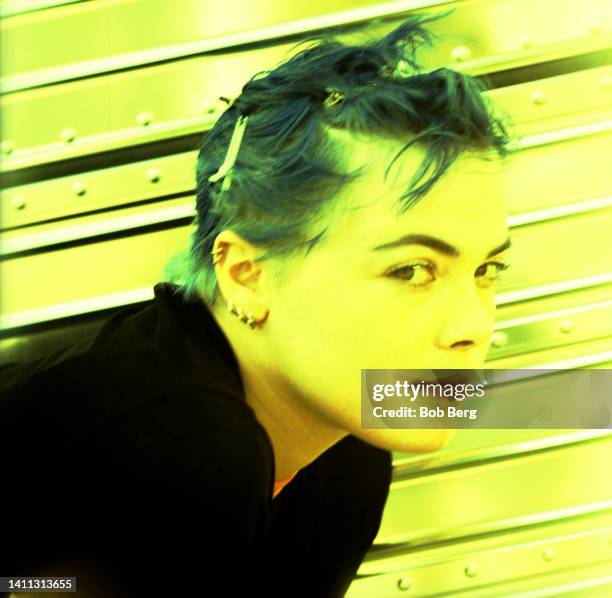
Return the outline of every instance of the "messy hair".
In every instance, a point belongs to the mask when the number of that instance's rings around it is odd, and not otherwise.
[[[425,72],[415,60],[416,49],[424,44],[431,45],[433,34],[422,25],[441,16],[413,16],[382,38],[359,45],[346,45],[327,33],[315,35],[301,42],[310,45],[272,70],[256,73],[204,137],[198,156],[196,172],[197,191],[195,227],[189,248],[174,256],[166,266],[166,276],[180,284],[186,297],[213,306],[219,293],[211,252],[217,234],[228,228],[262,251],[256,261],[277,258],[274,273],[279,275],[290,258],[307,255],[329,230],[330,216],[336,212],[339,192],[362,175],[362,169],[348,172],[346,136],[332,134],[337,129],[349,135],[407,141],[390,164],[415,143],[425,149],[424,158],[399,201],[400,214],[422,198],[465,150],[493,150],[496,155],[504,158],[510,139],[501,119],[494,116],[480,80],[445,67]],[[231,186],[224,191],[222,180],[208,181],[224,161],[237,121],[246,115],[249,119],[231,175]],[[335,102],[329,102],[330,90],[337,90]]]

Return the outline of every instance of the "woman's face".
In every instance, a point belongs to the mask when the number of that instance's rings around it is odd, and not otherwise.
[[[414,450],[414,430],[361,429],[361,368],[428,369],[482,368],[488,350],[495,317],[495,262],[507,263],[508,250],[488,256],[507,242],[508,230],[502,165],[464,154],[421,201],[398,217],[396,201],[425,154],[415,148],[403,153],[384,182],[384,168],[402,145],[391,142],[373,144],[355,143],[350,164],[352,168],[370,161],[370,171],[345,193],[346,207],[361,207],[343,214],[333,225],[326,237],[307,257],[292,264],[280,285],[272,290],[267,331],[273,345],[283,386],[332,422],[367,441],[391,450]]]

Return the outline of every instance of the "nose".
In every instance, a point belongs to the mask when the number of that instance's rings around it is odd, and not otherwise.
[[[493,332],[495,312],[494,294],[490,293],[484,293],[480,290],[472,279],[455,287],[451,297],[448,303],[449,311],[439,334],[438,343],[441,348],[456,350],[468,350],[489,342]]]

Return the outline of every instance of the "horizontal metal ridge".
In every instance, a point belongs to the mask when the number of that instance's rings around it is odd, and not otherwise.
[[[0,3],[0,17],[4,18],[21,14],[43,10],[69,4],[73,4],[84,0],[5,0]]]
[[[125,53],[115,56],[83,61],[6,77],[0,83],[5,94],[131,68],[146,66],[230,48],[242,47],[266,41],[271,41],[298,36],[328,28],[352,25],[373,20],[400,17],[405,13],[429,7],[460,4],[459,0],[397,0],[323,15],[295,20],[279,24],[193,41]],[[458,70],[476,75],[528,65],[609,48],[609,38],[604,35],[591,35],[549,44],[543,47],[527,48],[463,62],[453,66]]]
[[[577,214],[581,214],[605,208],[612,207],[612,196],[605,196],[563,205],[511,215],[507,220],[508,226],[512,228],[521,226],[560,218]]]
[[[39,309],[29,310],[11,314],[0,314],[0,330],[4,331],[30,325],[88,313],[127,306],[136,303],[148,301],[154,298],[154,292],[152,287],[146,287],[113,294],[89,298],[72,302],[49,306]]]
[[[497,305],[503,305],[547,296],[565,292],[579,290],[612,282],[612,271],[585,277],[559,281],[552,283],[519,289],[498,294],[495,299]]]
[[[418,546],[423,546],[437,542],[473,537],[487,533],[495,533],[518,528],[531,528],[553,522],[612,510],[612,499],[589,504],[585,504],[543,512],[535,513],[491,521],[486,521],[448,528],[441,528],[426,536],[420,536],[410,532],[395,536],[391,539],[386,539],[385,544],[405,544],[412,549]]]
[[[442,452],[424,457],[398,457],[393,460],[394,477],[399,480],[402,476],[418,472],[433,472],[437,469],[474,464],[504,457],[511,458],[536,451],[560,448],[603,438],[608,440],[612,438],[612,430],[594,430],[581,430],[557,435],[506,443],[498,445],[480,447],[466,450]]]
[[[107,234],[149,226],[154,224],[167,223],[195,216],[196,212],[193,198],[184,204],[170,207],[160,208],[139,213],[112,217],[101,221],[67,226],[40,233],[36,233],[10,239],[0,239],[0,255],[10,255],[16,253],[55,245],[68,242],[98,237]]]
[[[388,18],[410,11],[445,4],[456,4],[458,0],[398,0],[393,2],[389,2],[302,19],[295,20],[275,25],[184,43],[152,48],[105,58],[85,61],[7,77],[0,81],[0,86],[5,94],[109,72],[159,63],[165,61],[203,54],[229,48],[233,48],[300,35],[327,28],[354,24],[379,18]]]

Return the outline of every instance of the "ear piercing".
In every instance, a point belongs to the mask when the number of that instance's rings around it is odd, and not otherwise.
[[[253,329],[256,327],[257,323],[254,318],[252,312],[244,313],[242,307],[236,307],[231,300],[227,303],[229,312],[237,316],[240,320],[240,321],[249,326]],[[223,256],[224,248],[220,247],[210,252],[214,256],[213,261],[213,265],[217,264]]]
[[[240,320],[247,325],[248,325],[253,329],[257,326],[253,316],[252,311],[247,314],[244,313],[242,307],[236,307],[231,300],[227,303],[229,312],[239,317]]]
[[[210,252],[214,257],[213,260],[213,265],[214,265],[219,262],[221,258],[223,255],[223,251],[224,251],[223,247],[220,247]]]

